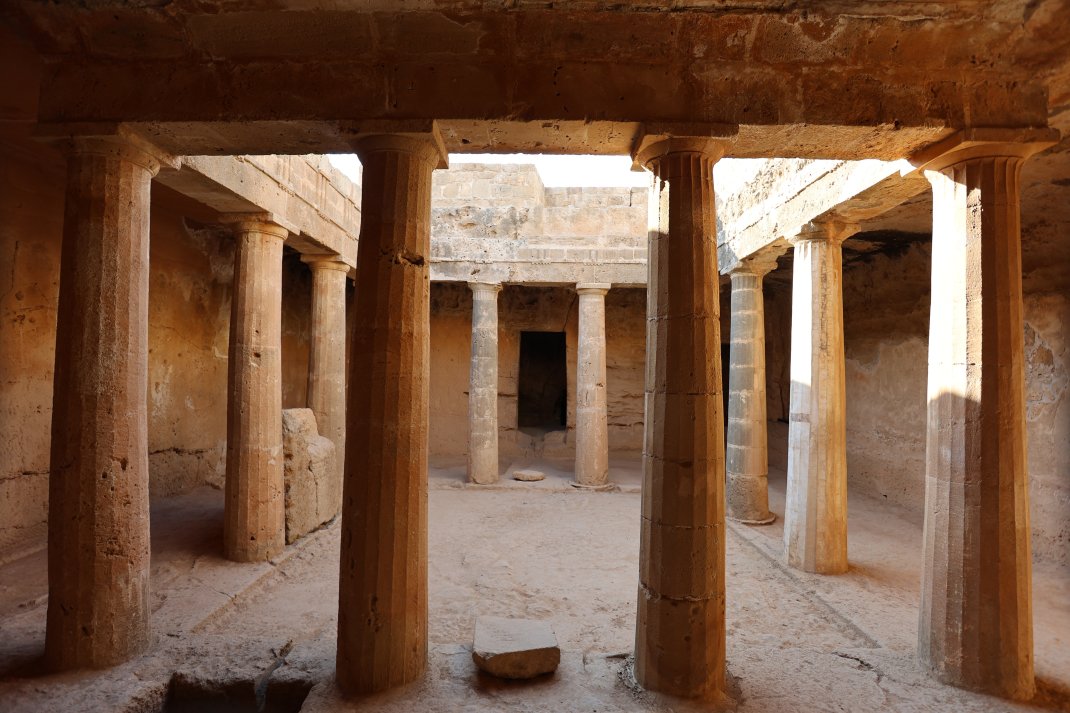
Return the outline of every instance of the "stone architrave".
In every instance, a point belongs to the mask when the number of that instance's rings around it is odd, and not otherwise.
[[[769,511],[768,492],[768,464],[764,300],[762,288],[764,275],[776,268],[776,255],[751,256],[738,264],[731,272],[731,342],[729,399],[726,456],[727,492],[727,517],[743,523],[755,525],[772,523],[776,516]]]
[[[1021,167],[1028,156],[1056,142],[1057,131],[977,129],[959,133],[930,150],[939,156],[923,167],[933,189],[933,266],[929,346],[924,547],[919,634],[919,658],[944,682],[1023,700],[1034,695],[1030,533],[1027,483],[1019,191]]]
[[[281,340],[282,272],[283,245],[288,233],[285,228],[261,216],[226,216],[235,226],[236,247],[231,317],[228,374],[228,428],[224,514],[224,554],[229,559],[242,562],[267,560],[281,552],[285,546],[284,462],[282,431]]]
[[[429,367],[429,273],[431,182],[433,169],[446,166],[446,153],[435,130],[424,134],[367,135],[353,143],[363,167],[362,214],[358,251],[355,310],[347,414],[347,448],[343,495],[336,672],[338,685],[348,694],[376,692],[407,683],[421,676],[427,665],[428,585],[427,494]]]
[[[495,484],[499,479],[497,402],[498,398],[498,318],[497,299],[502,286],[497,283],[474,283],[469,283],[473,298],[469,403],[468,481],[477,484]]]
[[[150,183],[160,167],[159,153],[131,137],[76,139],[69,145],[56,346],[49,488],[48,547],[49,591],[45,648],[45,660],[52,670],[107,667],[135,657],[149,647],[149,481],[147,427],[147,395]]]
[[[578,294],[578,331],[576,385],[576,434],[575,481],[571,484],[583,488],[604,488],[609,485],[608,414],[607,408],[605,296],[612,285],[600,283],[580,283],[575,287]]]
[[[724,142],[706,138],[674,138],[657,141],[638,153],[637,161],[653,172],[655,191],[650,207],[647,360],[640,564],[635,660],[635,677],[642,687],[683,698],[725,699],[725,585],[723,405],[721,387],[718,284],[713,167],[724,151]]]
[[[313,278],[309,364],[307,387],[307,406],[314,412],[319,434],[330,439],[335,447],[333,475],[324,483],[318,497],[318,511],[329,519],[340,512],[346,435],[345,394],[346,338],[346,283],[349,267],[340,257],[332,255],[304,255],[301,260],[310,266]]]
[[[847,572],[847,510],[845,361],[843,334],[842,281],[842,242],[859,229],[855,224],[827,222],[807,224],[791,241],[794,249],[791,341],[789,443],[784,532],[785,555],[788,565],[804,571],[825,574],[837,574]]]

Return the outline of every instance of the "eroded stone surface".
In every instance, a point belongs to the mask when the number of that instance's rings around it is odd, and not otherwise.
[[[510,679],[525,679],[553,672],[559,665],[561,654],[553,628],[548,621],[483,616],[476,619],[472,658],[480,669],[495,676]]]
[[[332,519],[336,513],[335,483],[336,455],[334,442],[318,433],[315,415],[311,409],[287,409],[282,412],[282,422],[285,486],[286,542],[290,544]]]
[[[545,474],[541,471],[530,469],[521,469],[513,472],[513,479],[525,482],[535,482],[545,480]]]

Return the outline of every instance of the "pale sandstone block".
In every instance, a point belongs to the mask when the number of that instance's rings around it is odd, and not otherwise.
[[[477,666],[485,672],[502,678],[513,679],[525,679],[554,672],[560,663],[560,649],[552,626],[546,621],[483,616],[477,618],[476,622],[472,657]]]
[[[287,409],[282,412],[282,425],[284,458],[286,543],[290,544],[331,520],[335,516],[334,503],[335,447],[332,441],[318,433],[316,417],[312,409]]]

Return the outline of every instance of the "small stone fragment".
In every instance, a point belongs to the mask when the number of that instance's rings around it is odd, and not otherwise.
[[[518,481],[531,482],[541,481],[545,478],[545,474],[543,472],[535,470],[518,470],[513,473],[513,479]]]
[[[555,671],[560,661],[560,650],[552,626],[546,621],[485,616],[477,618],[472,657],[477,666],[486,673],[506,679],[526,679]]]

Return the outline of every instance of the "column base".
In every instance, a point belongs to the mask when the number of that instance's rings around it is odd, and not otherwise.
[[[609,482],[604,484],[596,485],[583,484],[575,480],[570,480],[569,485],[577,489],[595,491],[609,491],[618,489],[618,487],[615,483]]]
[[[746,519],[733,517],[729,515],[726,519],[746,525],[755,526],[767,525],[774,522],[777,517],[775,513],[770,512],[766,517],[758,519]]]

